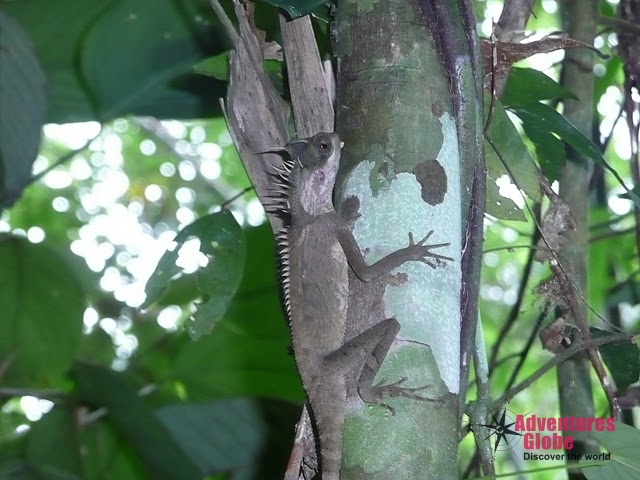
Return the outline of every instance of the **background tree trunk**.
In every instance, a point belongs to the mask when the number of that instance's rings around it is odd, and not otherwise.
[[[591,169],[589,160],[567,146],[567,161],[559,181],[559,194],[569,207],[577,225],[576,231],[567,231],[567,244],[559,251],[559,256],[576,288],[583,292],[587,292],[588,228],[589,182]],[[588,138],[592,136],[594,76],[593,78],[594,53],[586,49],[566,49],[562,72],[562,84],[579,97],[578,101],[569,100],[564,102],[565,117]],[[595,416],[590,372],[591,368],[587,353],[582,353],[574,356],[557,367],[561,417],[571,416],[589,418]],[[596,32],[597,2],[593,0],[565,0],[561,4],[564,29],[571,38],[592,45]],[[574,446],[570,453],[575,455],[598,452],[598,446],[590,432],[574,432]],[[587,306],[585,302],[578,301],[579,311],[573,313],[587,319]],[[581,479],[585,476],[578,470],[571,470],[569,474],[571,479]]]

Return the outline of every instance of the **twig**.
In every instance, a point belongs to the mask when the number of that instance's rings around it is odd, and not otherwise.
[[[239,36],[233,24],[221,5],[218,0],[209,0],[210,5],[212,9],[218,18],[224,29],[227,36],[231,42],[235,45],[239,39]]]
[[[100,129],[96,135],[85,142],[85,144],[78,148],[68,152],[62,156],[48,167],[43,170],[37,174],[31,177],[25,184],[23,188],[39,180],[53,170],[66,162],[72,158],[77,154],[85,150],[93,141],[99,137],[102,132],[103,127],[104,126],[100,125]]]
[[[242,190],[220,205],[220,209],[222,210],[224,209],[230,204],[236,200],[241,197],[246,193],[252,190],[254,186],[249,186],[247,187],[246,187]]]
[[[518,385],[510,389],[489,405],[488,411],[496,411],[506,402],[528,387],[553,368],[570,358],[577,353],[612,343],[620,343],[633,340],[636,335],[625,333],[620,333],[609,336],[576,343],[566,350],[552,358],[529,377]]]
[[[587,301],[579,287],[573,281],[566,270],[557,253],[547,239],[540,224],[526,201],[525,206],[530,212],[544,242],[550,249],[551,256],[549,263],[554,277],[564,285],[567,285],[570,292],[567,299],[570,312],[583,339],[587,343],[592,339],[586,319],[581,315],[577,299],[578,298],[586,305],[587,309],[593,313],[604,322],[608,323]],[[618,411],[615,393],[604,369],[597,350],[589,347],[587,354],[596,373],[610,405],[613,414],[617,415]],[[509,175],[515,180],[512,170],[496,147],[490,137],[486,136],[487,141],[503,164]],[[546,181],[539,169],[536,169],[542,186],[548,196],[556,195]]]
[[[531,248],[522,273],[520,284],[518,288],[518,297],[500,331],[496,344],[493,346],[489,362],[489,372],[494,370],[497,357],[500,349],[503,343],[507,338],[507,334],[515,322],[519,315],[525,291],[532,269],[535,253],[535,249]],[[532,245],[536,245],[539,237],[539,230],[535,225],[532,237]],[[539,203],[535,208],[535,214],[539,216],[540,208]]]

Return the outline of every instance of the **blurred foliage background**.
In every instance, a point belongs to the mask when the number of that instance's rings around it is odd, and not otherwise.
[[[0,0],[0,138],[2,144],[0,261],[0,479],[100,479],[281,478],[303,396],[289,347],[288,333],[278,299],[273,239],[227,132],[218,100],[225,95],[228,42],[207,1],[75,0]],[[528,340],[536,333],[542,304],[530,290],[548,275],[548,268],[533,263],[526,283],[520,283],[536,228],[523,208],[524,223],[489,218],[485,232],[481,307],[486,343],[492,347],[515,304],[518,319],[498,355],[492,378],[494,392],[501,392]],[[592,202],[588,302],[592,309],[625,331],[638,327],[638,262],[631,200],[621,197],[622,187],[600,169]],[[615,35],[605,24],[594,46],[611,57],[596,64],[597,143],[611,166],[625,179],[629,178],[629,138],[624,121],[620,121],[623,74]],[[550,417],[558,414],[554,375],[552,371],[507,406],[512,412]],[[223,205],[241,229],[227,228],[228,237],[218,236],[231,219],[223,213],[209,217],[212,245],[233,239],[226,262],[198,253],[204,237],[189,233],[177,248],[174,236],[197,219],[221,211]],[[174,247],[179,272],[161,284],[154,303],[146,306],[145,285],[165,251]],[[556,0],[537,1],[527,29],[539,35],[560,29]],[[259,1],[255,14],[256,25],[267,32],[267,39],[279,41],[276,7]],[[488,0],[475,2],[480,31],[487,38],[503,2]],[[556,78],[563,54],[562,50],[530,58],[522,63]],[[527,354],[517,379],[524,379],[551,356],[536,343]],[[328,11],[320,1],[313,17],[321,50],[328,53]],[[203,307],[217,311],[206,332],[188,330],[190,316]],[[522,209],[526,200],[505,175],[499,190]],[[270,76],[286,97],[286,82],[280,62],[270,61]],[[518,469],[509,453],[497,452],[499,471]],[[473,443],[469,437],[462,442],[461,470],[469,460]],[[601,16],[615,18],[615,1],[600,1]],[[6,54],[19,46],[26,52],[17,63]],[[600,414],[606,416],[606,402],[600,393],[596,399]],[[540,152],[525,136],[526,145],[536,160]],[[41,144],[32,134],[45,122]],[[534,478],[553,478],[562,472],[540,474]],[[299,9],[298,2],[272,2]],[[10,85],[17,94],[6,99]],[[230,2],[220,2],[231,13]]]

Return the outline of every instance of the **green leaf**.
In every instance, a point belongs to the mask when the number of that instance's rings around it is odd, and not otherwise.
[[[219,53],[230,47],[222,29],[207,0],[158,1],[154,0],[124,0],[113,2],[102,0],[56,0],[54,10],[49,0],[30,0],[17,2],[2,2],[2,9],[20,23],[32,41],[50,84],[47,122],[60,123],[94,120],[105,120],[128,113],[166,118],[196,118],[220,114],[218,98],[225,96],[226,83],[198,77],[192,71],[193,64],[202,59]],[[227,7],[231,2],[222,0]]]
[[[294,431],[292,427],[299,416],[300,407],[280,402],[241,398],[198,404],[182,404],[163,407],[155,412],[181,447],[204,472],[232,472],[236,476],[242,472],[250,478],[281,478],[289,454]]]
[[[630,193],[625,193],[618,195],[621,198],[629,199],[631,200],[635,194],[635,196],[636,196],[640,195],[640,185],[636,185],[632,188]]]
[[[614,431],[592,431],[591,433],[602,447],[604,447],[611,455],[611,460],[606,462],[602,465],[590,467],[586,466],[592,460],[582,459],[580,462],[583,473],[588,480],[640,480],[640,431],[630,426],[617,422]]]
[[[273,236],[268,226],[263,224],[260,228],[251,228],[246,230],[248,259],[241,285],[224,318],[210,335],[204,336],[196,342],[189,342],[185,336],[176,347],[167,346],[166,355],[171,355],[172,360],[167,371],[161,371],[158,376],[176,380],[187,392],[192,401],[203,401],[222,396],[260,396],[301,403],[303,399],[303,393],[293,357],[290,352],[290,336],[280,303],[277,285]]]
[[[148,471],[137,452],[127,442],[123,441],[123,437],[107,416],[84,426],[81,431],[81,440],[83,448],[83,456],[85,480],[103,480],[107,479],[128,480],[150,479]]]
[[[189,398],[198,401],[224,396],[265,396],[293,402],[302,402],[303,394],[293,357],[289,352],[291,339],[282,314],[275,288],[271,293],[256,293],[249,298],[239,298],[225,317],[211,334],[203,337],[196,342],[182,341],[174,353],[168,377],[179,382],[189,394]]]
[[[73,370],[73,376],[76,382],[76,395],[79,400],[95,407],[103,407],[107,409],[110,418],[117,427],[124,439],[128,441],[153,474],[153,478],[160,480],[197,480],[203,475],[175,443],[164,426],[159,421],[152,411],[139,396],[130,380],[125,374],[112,371],[105,368],[77,362]]]
[[[179,256],[179,248],[195,236],[200,242],[199,251],[207,257],[207,265],[200,268],[193,275],[196,281],[198,295],[202,298],[202,302],[196,304],[197,310],[187,323],[187,329],[192,338],[197,339],[202,335],[210,332],[225,313],[236,291],[242,277],[246,252],[242,230],[235,220],[232,213],[227,210],[218,213],[205,216],[184,228],[175,238],[177,245],[174,250],[165,252],[148,282],[145,290],[147,297],[143,309],[157,301],[166,290],[170,281],[183,274],[183,269],[175,263]]]
[[[520,107],[510,109],[526,124],[534,125],[537,129],[545,129],[557,135],[562,140],[574,148],[577,152],[601,165],[610,172],[625,190],[635,204],[640,208],[640,197],[628,189],[620,176],[607,162],[596,145],[586,137],[563,116],[554,109],[548,105],[540,103],[536,103]]]
[[[579,100],[576,95],[539,70],[528,68],[515,67],[511,69],[503,94],[500,99],[501,103],[508,107],[524,106],[532,103],[536,103],[541,100],[564,98]]]
[[[34,424],[29,432],[27,445],[26,456],[31,468],[38,472],[39,478],[48,479],[59,479],[78,480],[84,477],[82,473],[82,464],[75,413],[72,407],[68,405],[57,405],[41,419]]]
[[[16,435],[14,429],[11,434],[0,438],[0,479],[17,480],[27,480],[25,474],[18,476],[16,472],[24,472],[28,471],[28,466],[25,457],[26,447],[28,439],[28,434]],[[20,415],[22,421],[20,423],[24,423],[24,416]],[[8,415],[3,412],[3,416]]]
[[[0,309],[2,316],[0,323],[0,360],[11,359],[9,368],[3,378],[3,384],[23,387],[50,387],[59,383],[63,374],[68,370],[82,338],[82,324],[85,305],[85,295],[73,272],[54,250],[43,244],[32,244],[23,238],[4,234],[0,236]]]
[[[513,201],[499,194],[494,181],[507,174],[519,189],[523,190],[530,198],[536,201],[540,199],[540,190],[534,163],[520,135],[500,103],[494,100],[491,123],[486,134],[488,143],[485,149],[488,174],[487,203],[487,213],[499,218],[524,221],[524,215]],[[486,97],[484,103],[489,103]]]
[[[207,58],[199,62],[193,67],[195,72],[201,75],[209,76],[222,81],[228,81],[229,77],[229,57],[228,52],[223,52],[221,54]]]
[[[623,394],[631,384],[635,383],[639,380],[640,374],[640,350],[634,342],[628,341],[623,343],[610,344],[599,347],[600,352],[614,380],[619,393]],[[606,331],[595,328],[591,328],[590,330],[593,337],[597,339],[612,335],[611,333]]]
[[[541,169],[546,178],[551,182],[559,179],[563,168],[566,162],[566,152],[564,143],[549,131],[536,124],[524,123],[523,128],[524,132],[535,147],[538,161]]]
[[[309,14],[319,7],[329,2],[326,0],[261,0],[286,11],[292,19],[294,19]]]
[[[631,279],[627,279],[627,280],[613,287],[610,291],[606,298],[607,304],[610,307],[614,307],[626,302],[633,305],[640,303],[640,283]],[[606,246],[602,249],[606,252],[607,249],[611,248],[611,246],[603,242]],[[591,272],[591,267],[592,261],[589,262],[590,268],[590,274]],[[608,262],[606,263],[610,264],[611,260],[607,258]],[[594,248],[592,245],[590,249]]]
[[[229,78],[229,55],[227,51],[220,54],[207,58],[198,63],[194,67],[195,73],[216,79],[221,81],[228,82]],[[270,81],[278,92],[283,95],[285,94],[285,89],[282,72],[283,64],[278,60],[270,59],[263,62],[265,71]]]
[[[522,210],[511,198],[505,197],[500,194],[499,189],[494,180],[488,177],[487,176],[486,195],[486,213],[505,220],[520,221],[526,221],[526,218]],[[487,145],[485,150],[489,151],[491,145]]]
[[[41,132],[47,106],[46,89],[46,78],[34,53],[29,39],[18,23],[0,10],[0,206],[10,206],[16,201],[31,175],[31,168],[39,150]]]

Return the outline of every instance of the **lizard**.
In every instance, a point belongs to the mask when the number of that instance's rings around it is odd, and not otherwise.
[[[272,209],[284,213],[287,219],[285,228],[277,234],[279,276],[284,307],[291,331],[295,361],[304,387],[313,425],[322,480],[338,480],[340,476],[342,441],[342,427],[346,412],[347,377],[349,373],[357,372],[357,390],[362,401],[392,409],[380,400],[385,396],[402,396],[429,401],[413,392],[426,388],[405,388],[400,385],[407,379],[384,385],[373,385],[373,380],[400,328],[399,322],[393,318],[383,320],[351,339],[345,339],[349,290],[348,272],[350,268],[360,281],[367,282],[388,274],[407,261],[421,261],[433,267],[451,258],[430,251],[450,244],[446,243],[426,245],[433,231],[416,243],[409,232],[409,245],[386,256],[372,265],[367,265],[348,225],[335,211],[332,199],[342,144],[337,133],[321,132],[312,137],[294,140],[283,149],[288,153],[279,172],[279,186]]]

